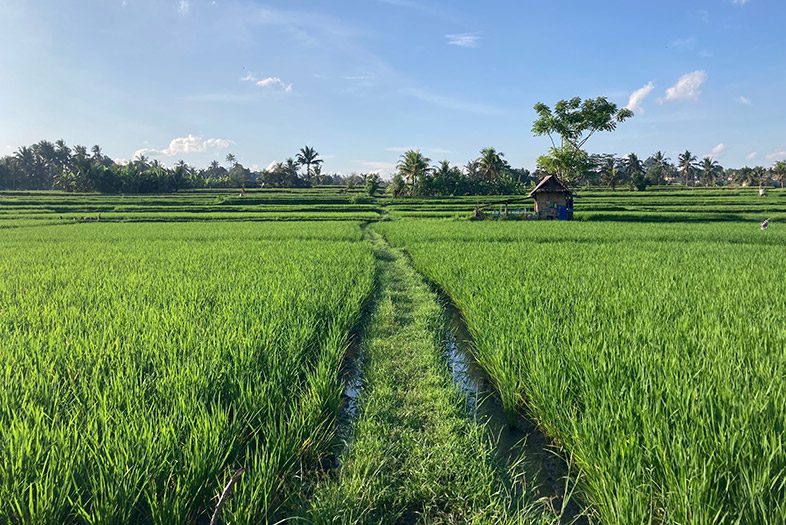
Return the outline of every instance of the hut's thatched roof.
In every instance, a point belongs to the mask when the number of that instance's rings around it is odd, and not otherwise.
[[[530,193],[528,197],[533,197],[538,193],[548,192],[549,193],[564,193],[571,195],[572,193],[562,181],[555,175],[548,175],[542,179]]]

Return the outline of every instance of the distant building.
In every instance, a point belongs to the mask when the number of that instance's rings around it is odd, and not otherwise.
[[[535,202],[534,209],[535,213],[539,219],[556,220],[573,220],[573,194],[561,180],[555,175],[548,175],[540,181],[534,189],[530,192],[529,197],[533,198]]]

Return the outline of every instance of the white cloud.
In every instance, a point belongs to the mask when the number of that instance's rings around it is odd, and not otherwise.
[[[693,100],[697,100],[701,94],[700,88],[707,79],[707,75],[705,71],[698,70],[686,74],[679,78],[676,84],[666,90],[666,94],[665,101]]]
[[[276,165],[280,163],[280,161],[273,161],[269,163],[265,169],[266,171],[270,171],[276,167]]]
[[[178,11],[182,14],[188,14],[190,10],[191,5],[190,4],[190,0],[179,0],[178,7]]]
[[[268,77],[260,79],[256,77],[253,73],[249,72],[241,78],[241,82],[252,82],[256,85],[263,88],[273,88],[277,87],[286,92],[290,92],[294,89],[292,84],[283,82],[279,77]]]
[[[753,151],[755,152],[752,152],[745,156],[748,161],[756,159],[758,156],[759,155],[757,151]]]
[[[136,158],[141,155],[152,156],[154,157],[159,156],[173,157],[179,155],[186,155],[196,153],[202,153],[211,150],[226,149],[233,143],[230,140],[218,138],[211,138],[205,139],[188,134],[188,136],[175,138],[171,140],[167,148],[161,149],[147,148],[143,148],[135,152],[132,158]]]
[[[733,0],[733,4],[738,5],[745,5],[750,1],[748,0]]]
[[[647,83],[647,84],[631,93],[628,103],[626,107],[632,111],[636,111],[640,109],[642,104],[646,98],[654,88],[654,83],[651,81]]]
[[[294,86],[290,83],[284,83],[280,78],[276,77],[267,77],[256,82],[256,85],[260,87],[274,87],[278,86],[286,92],[291,92]]]
[[[467,48],[473,48],[478,47],[480,38],[480,33],[461,33],[459,34],[452,34],[444,35],[450,45]]]
[[[723,143],[719,143],[713,148],[708,156],[712,157],[713,158],[717,158],[721,156],[727,149],[727,146]]]
[[[748,106],[752,106],[753,105],[750,99],[744,96],[739,96],[737,99],[737,101],[744,105]]]
[[[786,160],[786,147],[782,147],[784,148],[777,149],[770,153],[766,155],[766,159],[769,161]]]
[[[396,168],[396,163],[385,162],[377,161],[355,160],[353,162],[362,166],[367,170],[375,173],[382,174],[388,174],[393,172]]]

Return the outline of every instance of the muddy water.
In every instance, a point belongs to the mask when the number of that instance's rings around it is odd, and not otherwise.
[[[574,497],[563,504],[567,484],[571,492],[574,484],[568,480],[569,469],[559,450],[552,446],[547,438],[533,422],[520,414],[510,415],[506,413],[487,375],[476,362],[472,353],[472,340],[462,316],[456,307],[442,297],[448,321],[444,342],[445,354],[455,383],[466,398],[469,411],[479,421],[484,424],[497,443],[497,453],[504,465],[510,466],[520,461],[526,478],[527,490],[539,499],[545,497],[558,512],[562,508],[563,523],[588,523]]]

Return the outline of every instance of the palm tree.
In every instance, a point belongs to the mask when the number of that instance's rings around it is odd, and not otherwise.
[[[428,174],[431,160],[423,155],[419,150],[407,150],[401,157],[397,165],[398,172],[408,184],[410,192],[414,194],[415,186],[420,179]]]
[[[68,147],[63,139],[60,139],[55,142],[57,160],[60,171],[66,169],[70,163],[71,159],[71,149]]]
[[[771,169],[772,175],[775,180],[779,180],[782,188],[784,187],[784,180],[786,177],[786,161],[781,160],[775,163]]]
[[[307,146],[303,146],[295,157],[299,165],[306,167],[306,179],[310,184],[311,180],[311,166],[323,163],[323,160],[318,158],[319,154],[314,148]]]
[[[26,188],[29,181],[33,180],[37,169],[37,159],[33,150],[29,147],[25,146],[21,146],[14,154],[14,168],[11,172],[15,174],[13,178],[13,185],[15,189],[22,183]],[[23,182],[20,181],[17,174],[21,174]]]
[[[671,176],[673,172],[673,168],[668,157],[661,151],[658,151],[645,161],[645,166],[647,166],[647,171],[651,184],[661,184],[667,180],[667,176]]]
[[[235,155],[230,153],[226,155],[226,162],[230,164],[231,167],[234,167],[237,162],[236,156]]]
[[[495,181],[499,179],[502,174],[508,169],[508,163],[503,159],[504,154],[497,152],[494,147],[489,147],[481,150],[481,155],[478,159],[478,166],[481,173],[487,180]]]
[[[645,173],[643,166],[641,162],[635,153],[631,153],[624,159],[623,163],[625,168],[625,172],[629,182],[631,184],[640,190],[644,190],[646,187],[646,183],[644,175]]]
[[[612,154],[602,156],[600,163],[597,168],[602,182],[609,186],[613,192],[616,188],[616,185],[621,181],[621,174],[620,167],[621,161]]]
[[[703,158],[699,166],[702,173],[702,181],[705,186],[715,185],[717,173],[721,168],[719,163],[711,157],[709,156]]]
[[[696,168],[697,157],[690,152],[687,150],[678,156],[678,168],[683,175],[685,187],[689,185],[689,177],[692,176]]]

